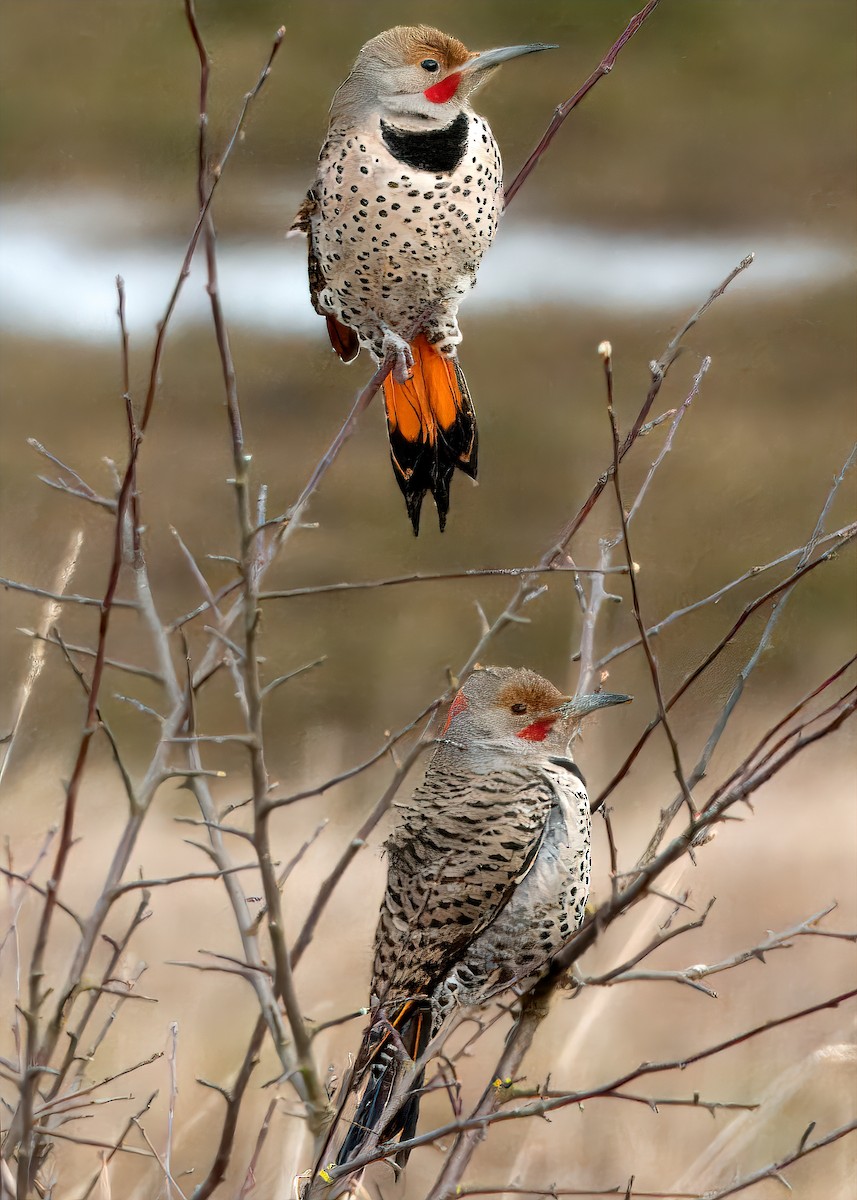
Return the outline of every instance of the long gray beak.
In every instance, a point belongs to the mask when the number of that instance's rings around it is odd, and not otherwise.
[[[558,45],[538,44],[530,44],[494,49],[482,52],[469,60],[458,69],[460,73],[482,70],[497,66],[504,62],[513,58],[541,51],[558,48]]]
[[[633,698],[627,695],[606,693],[602,692],[573,697],[559,707],[559,711],[566,716],[571,715],[581,717],[589,714],[601,708],[630,702]]]

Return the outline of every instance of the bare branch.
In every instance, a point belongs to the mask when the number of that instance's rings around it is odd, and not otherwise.
[[[157,1094],[155,1091],[148,1098],[141,1109],[129,1118],[119,1138],[105,1154],[102,1165],[91,1179],[88,1185],[80,1195],[79,1200],[88,1200],[96,1186],[102,1178],[104,1170],[115,1155],[125,1149],[124,1142],[131,1131],[150,1108]]]
[[[678,354],[683,339],[742,272],[749,268],[755,258],[752,253],[742,260],[691,315],[670,341],[659,359],[650,364],[652,381],[645,400],[635,420],[620,449],[619,458],[620,464],[640,436],[665,379]],[[541,564],[548,565],[561,560],[568,546],[589,515],[610,479],[613,468],[612,462],[599,478],[577,513],[565,526],[555,544],[541,559]]]
[[[436,710],[441,702],[437,700],[420,712],[417,717],[388,738],[386,742],[371,756],[359,764],[342,772],[311,789],[307,789],[289,796],[269,799],[268,805],[271,810],[289,806],[302,800],[320,795],[334,787],[360,774],[382,759],[410,732]]]
[[[670,746],[676,775],[691,821],[695,815],[695,807],[681,761],[678,745],[673,731],[667,717],[657,662],[651,648],[641,610],[636,578],[636,569],[629,540],[628,523],[623,504],[619,475],[620,448],[619,435],[613,407],[613,395],[612,352],[609,343],[605,342],[598,348],[603,360],[607,387],[607,409],[611,427],[613,444],[613,482],[621,524],[622,541],[630,574],[633,613],[645,654],[651,677],[660,720]]]
[[[260,1156],[269,1131],[272,1119],[279,1100],[275,1097],[270,1102],[255,1142],[254,1148],[241,1189],[238,1195],[238,1200],[244,1200],[254,1189],[256,1185],[256,1173]]]
[[[66,593],[53,591],[0,576],[0,586],[11,590],[20,591],[38,597],[50,600],[60,605],[68,603],[99,608],[103,607],[103,599],[79,595],[74,593]],[[112,606],[116,608],[135,609],[137,606],[135,602],[116,597],[112,600]]]
[[[712,1193],[707,1193],[703,1200],[720,1200],[744,1190],[767,1178],[777,1178],[782,1170],[810,1154],[831,1144],[857,1130],[857,1121],[853,1121],[836,1129],[814,1142],[807,1143],[804,1136],[796,1150],[763,1168],[738,1180],[727,1187]]]
[[[52,634],[43,634],[37,631],[20,627],[18,631],[25,636],[49,645],[61,647],[70,655],[78,655],[93,659],[97,653],[95,649],[62,641],[54,630]],[[162,682],[160,675],[155,671],[145,667],[115,659],[105,656],[105,666],[157,682]]]
[[[246,452],[234,364],[218,288],[215,228],[206,204],[200,209],[204,224],[208,285],[216,340],[220,356],[232,444],[234,483],[241,540],[240,571],[242,581],[243,645],[238,651],[247,727],[247,744],[252,782],[254,821],[253,839],[265,898],[267,927],[274,958],[274,987],[276,995],[282,1000],[293,1041],[299,1069],[294,1082],[307,1108],[314,1133],[324,1126],[328,1105],[314,1061],[309,1034],[299,1007],[285,935],[281,896],[270,848],[268,778],[263,749],[263,698],[257,651],[260,548],[256,514],[252,510],[250,494],[250,457]],[[201,196],[207,171],[205,136],[207,120],[208,55],[196,20],[193,0],[185,0],[185,13],[200,60],[199,149],[198,177]],[[255,91],[248,96],[244,109],[262,85],[285,32],[282,28]],[[221,620],[217,635],[223,639],[228,622]]]
[[[240,1108],[248,1083],[257,1063],[267,1026],[264,1013],[257,1020],[252,1033],[249,1044],[235,1081],[227,1097],[226,1110],[217,1151],[211,1166],[205,1178],[193,1192],[192,1200],[208,1200],[224,1178],[231,1156]]]
[[[473,1116],[452,1122],[403,1142],[379,1147],[376,1151],[356,1157],[344,1168],[330,1167],[329,1174],[335,1179],[404,1148],[411,1149],[448,1137],[507,1121],[545,1114],[570,1105],[597,1098],[611,1098],[630,1082],[653,1075],[686,1068],[692,1064],[720,1054],[771,1030],[845,1003],[857,997],[857,987],[818,1003],[750,1028],[707,1048],[680,1058],[654,1063],[644,1063],[611,1081],[591,1090],[564,1093],[545,1099],[539,1099],[515,1108],[481,1112],[477,1110]],[[427,1200],[438,1200],[446,1195],[445,1184],[439,1179]],[[504,1076],[495,1080],[491,1087],[496,1094],[513,1085]],[[857,1124],[836,1132],[842,1136]]]
[[[792,587],[787,587],[779,592],[755,649],[741,670],[730,694],[714,725],[701,755],[690,776],[690,787],[695,786],[704,776],[712,755],[743,692],[746,682],[770,644],[774,630],[792,593]],[[812,532],[791,578],[797,580],[802,572],[813,565],[810,560],[823,530],[824,522],[839,488],[857,458],[857,445],[855,445],[838,476],[834,480]],[[656,831],[646,852],[649,857],[655,852],[681,802],[680,797],[663,811]],[[702,667],[694,673],[696,677],[711,664],[727,643],[722,641]],[[688,684],[687,679],[669,702],[668,708],[682,695]],[[814,561],[818,562],[835,552],[830,550]],[[636,745],[641,746],[647,737],[646,733]]]
[[[64,479],[53,479],[43,476],[39,476],[40,481],[51,487],[104,508],[114,514],[116,510],[116,502],[99,495],[88,485],[76,471],[51,453],[35,438],[30,437],[26,440],[28,445],[59,468],[71,478],[71,483]]]
[[[277,677],[263,687],[261,693],[262,698],[264,698],[282,685],[314,669],[323,665],[327,660],[327,656],[323,655],[315,660]]]
[[[686,677],[684,681],[665,703],[665,708],[668,713],[681,697],[712,664],[732,641],[737,633],[752,615],[770,601],[793,587],[795,583],[820,566],[830,561],[841,546],[857,537],[857,525],[854,532],[834,549],[824,552],[815,559],[795,568],[791,575],[746,605],[729,630]],[[599,807],[626,775],[653,731],[661,723],[658,715],[650,721],[620,768],[593,803],[593,810]]]
[[[550,123],[542,138],[505,192],[505,205],[509,205],[532,172],[567,117],[597,83],[612,70],[620,52],[658,6],[659,0],[650,0],[643,9],[633,17],[620,37],[613,45],[595,70],[573,96],[558,106]]]
[[[513,578],[542,574],[559,574],[572,572],[578,574],[598,576],[627,574],[628,568],[624,566],[610,567],[584,567],[558,563],[545,566],[498,568],[476,568],[459,571],[432,573],[416,573],[388,577],[375,580],[342,582],[263,592],[259,594],[260,602],[271,600],[335,593],[371,590],[417,583],[444,582],[474,578],[508,577]]]
[[[806,546],[800,546],[762,565],[753,567],[705,597],[673,612],[647,629],[648,638],[654,638],[674,622],[710,604],[716,604],[727,594],[749,580],[755,577],[802,555]],[[638,637],[624,643],[603,655],[595,664],[596,670],[606,667],[617,658],[641,644]],[[845,543],[852,538],[857,530],[857,524],[853,523],[819,539],[817,545],[824,546],[831,542]],[[572,656],[573,661],[581,657],[579,653]]]
[[[111,889],[111,895],[114,900],[122,895],[135,890],[169,886],[190,881],[205,880],[221,880],[226,876],[233,873],[257,869],[257,862],[236,865],[208,872],[188,872],[174,876],[133,880],[117,885]]]
[[[691,923],[656,939],[631,961],[601,976],[581,978],[578,982],[583,985],[609,985],[615,983],[646,981],[674,981],[691,987],[715,998],[717,993],[699,982],[709,976],[727,971],[753,960],[765,963],[765,955],[775,950],[792,948],[794,938],[805,936],[825,937],[857,943],[857,932],[824,930],[816,924],[837,906],[831,905],[789,929],[775,933],[754,946],[713,964],[700,963],[678,970],[632,970],[634,966],[676,933],[699,927],[703,920]]]

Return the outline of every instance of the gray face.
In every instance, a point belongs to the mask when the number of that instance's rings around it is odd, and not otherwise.
[[[573,729],[590,713],[600,708],[628,701],[630,696],[603,693],[574,698],[563,695],[550,681],[527,669],[489,667],[473,673],[452,703],[444,733],[446,740],[463,744],[485,743],[523,755],[565,752]]]
[[[523,753],[536,744],[550,743],[553,748],[567,744],[572,717],[561,709],[569,700],[549,681],[526,669],[487,668],[473,673],[453,702],[445,734],[451,740],[492,742]]]
[[[350,74],[338,90],[331,109],[332,121],[376,111],[389,118],[399,118],[406,125],[413,123],[424,128],[446,126],[466,107],[473,94],[503,61],[552,47],[539,44],[508,47],[473,54],[458,40],[428,26],[394,27],[364,44]]]

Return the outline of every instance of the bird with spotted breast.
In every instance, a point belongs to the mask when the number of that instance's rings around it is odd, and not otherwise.
[[[395,365],[383,384],[392,463],[416,535],[419,531],[421,504],[427,492],[433,495],[441,530],[445,527],[452,474],[456,468],[475,479],[477,470],[477,425],[471,397],[458,361],[458,306],[475,282],[478,266],[496,231],[503,204],[502,168],[499,150],[488,123],[470,107],[474,93],[503,61],[551,47],[535,43],[471,53],[460,41],[428,25],[394,27],[367,41],[332,101],[328,134],[321,150],[316,178],[289,232],[308,235],[310,297],[317,312],[325,317],[332,346],[344,362],[351,362],[363,346],[378,365],[391,359]]]
[[[399,811],[397,825],[387,842],[388,877],[375,940],[372,1021],[355,1064],[354,1083],[363,1093],[335,1163],[342,1168],[365,1150],[392,1139],[409,1140],[416,1130],[424,1064],[414,1065],[457,1006],[481,1006],[504,990],[534,982],[582,923],[590,885],[590,805],[583,776],[570,754],[569,741],[590,712],[630,700],[629,696],[599,693],[570,698],[530,669],[486,668],[474,672],[453,700],[443,733],[421,784]],[[399,1166],[408,1159],[406,1148],[396,1155]]]

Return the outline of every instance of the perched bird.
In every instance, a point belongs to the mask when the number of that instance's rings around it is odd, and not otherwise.
[[[326,317],[331,343],[342,360],[350,363],[364,346],[378,366],[390,356],[396,365],[383,384],[392,463],[415,533],[419,532],[420,508],[427,490],[435,499],[441,531],[446,523],[451,478],[455,467],[475,479],[477,467],[477,429],[472,401],[457,359],[459,302],[472,287],[481,258],[494,236],[504,202],[500,153],[488,123],[471,109],[471,96],[501,62],[550,47],[533,44],[472,53],[460,41],[426,25],[393,27],[367,42],[332,100],[328,134],[320,153],[317,176],[289,232],[308,234],[310,294],[315,310]]]
[[[377,930],[372,990],[375,1015],[356,1063],[355,1078],[364,1083],[356,1114],[338,1155],[338,1166],[353,1160],[373,1133],[377,1141],[412,1138],[416,1128],[422,1072],[413,1065],[457,1005],[479,1006],[506,988],[535,980],[582,922],[590,884],[590,807],[584,780],[569,751],[569,739],[585,716],[601,707],[626,702],[630,697],[600,693],[570,699],[536,673],[526,669],[486,668],[473,673],[451,704],[446,725],[421,786],[401,809],[398,826],[387,841],[388,879]],[[392,1097],[399,1111],[384,1115]],[[402,1166],[408,1151],[401,1151],[397,1159]]]

